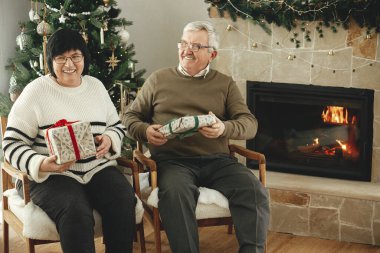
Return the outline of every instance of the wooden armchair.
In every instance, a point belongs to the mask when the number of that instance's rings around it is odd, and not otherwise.
[[[5,160],[1,165],[3,197],[2,195],[3,206],[2,210],[3,214],[3,225],[4,253],[9,253],[9,226],[26,242],[27,253],[34,253],[36,245],[58,242],[59,236],[53,222],[42,209],[35,205],[31,202],[29,188],[29,181],[27,174],[13,167]],[[118,162],[120,166],[131,168],[133,173],[133,181],[136,195],[140,198],[136,206],[136,235],[139,234],[140,245],[142,253],[146,253],[145,244],[143,222],[143,216],[144,210],[142,206],[138,180],[138,176],[137,164],[130,160],[123,158],[119,158]],[[94,229],[96,238],[102,236],[101,216],[94,210],[95,225]],[[23,187],[23,199],[18,195],[15,186],[15,179],[21,180]],[[3,137],[7,124],[7,117],[1,117],[1,132]],[[39,216],[42,219],[37,223],[31,223],[31,219],[27,217],[35,217]]]
[[[148,200],[143,195],[142,199],[146,213],[149,217],[154,229],[156,248],[156,253],[161,253],[161,230],[164,230],[160,220],[159,212],[157,207],[157,203],[151,203],[156,201],[150,199],[154,191],[158,187],[157,178],[157,167],[155,161],[145,156],[142,150],[142,145],[138,143],[138,146],[133,155],[134,159],[137,163],[139,172],[144,172],[149,171],[150,175],[150,185],[152,192]],[[226,208],[213,204],[204,204],[199,201],[196,208],[196,215],[199,227],[217,226],[224,225],[228,225],[228,233],[231,234],[233,225],[232,219],[228,207]],[[231,156],[238,154],[244,157],[258,162],[259,178],[260,181],[265,187],[266,183],[266,164],[265,157],[262,153],[255,152],[234,144],[230,144],[229,147]],[[224,197],[218,191],[214,194],[218,194]],[[152,198],[158,200],[157,196]],[[267,247],[265,245],[265,253]],[[199,198],[201,198],[202,192]],[[155,194],[157,194],[156,190]]]

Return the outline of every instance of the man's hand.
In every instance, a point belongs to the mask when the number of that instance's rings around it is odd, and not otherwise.
[[[50,172],[61,173],[66,171],[76,162],[74,161],[65,163],[60,165],[55,162],[57,158],[55,155],[54,155],[44,159],[40,166],[39,171],[42,172]]]
[[[158,129],[163,126],[158,124],[153,124],[148,127],[146,131],[146,135],[147,137],[148,143],[158,146],[162,145],[166,143],[168,139],[161,133],[158,130]]]
[[[95,137],[95,142],[98,146],[96,152],[97,150],[96,157],[98,159],[103,158],[106,153],[108,152],[111,147],[111,140],[109,136],[105,135],[99,135]]]
[[[224,124],[221,120],[216,117],[216,123],[210,126],[206,127],[199,128],[198,130],[204,137],[209,138],[217,138],[223,134],[225,129],[225,125]],[[208,113],[214,115],[212,114],[214,113],[210,112]]]

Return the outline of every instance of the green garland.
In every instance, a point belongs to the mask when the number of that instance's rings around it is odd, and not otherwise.
[[[306,22],[317,21],[319,22],[316,28],[320,37],[323,37],[323,27],[330,28],[333,32],[337,32],[337,27],[341,26],[346,29],[349,27],[349,23],[353,20],[361,27],[367,28],[367,34],[376,33],[380,33],[380,0],[277,0],[205,0],[206,3],[210,3],[212,7],[216,7],[220,16],[223,17],[226,11],[235,22],[238,16],[244,19],[250,19],[255,23],[263,27],[264,30],[270,33],[270,29],[266,25],[265,21],[270,24],[273,23],[290,31],[297,26],[297,20],[304,21],[301,25],[301,30],[305,32],[305,39],[310,41],[309,32],[306,28]],[[300,42],[297,38],[298,34],[296,34],[291,40],[299,47]]]

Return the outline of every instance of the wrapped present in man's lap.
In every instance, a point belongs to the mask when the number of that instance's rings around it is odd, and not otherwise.
[[[93,136],[91,130],[91,126],[89,122],[68,122],[65,120],[60,120],[51,127],[46,131],[45,137],[49,150],[49,155],[56,155],[57,157],[56,163],[61,164],[86,158],[91,157],[96,155],[96,149]]]
[[[191,135],[195,133],[199,128],[212,125],[216,123],[216,116],[211,114],[207,114],[209,115],[186,116],[173,120],[167,124],[161,127],[158,131],[164,134],[168,138],[172,138],[176,137],[183,138]]]

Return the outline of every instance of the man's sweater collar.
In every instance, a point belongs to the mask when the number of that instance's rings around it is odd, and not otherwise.
[[[205,69],[202,70],[195,75],[191,77],[204,77],[204,79],[209,72],[210,70],[210,65],[208,64]],[[180,65],[182,64],[179,64],[178,67],[178,71],[183,74],[183,75],[188,76],[190,77],[191,75],[187,73],[185,69]]]

